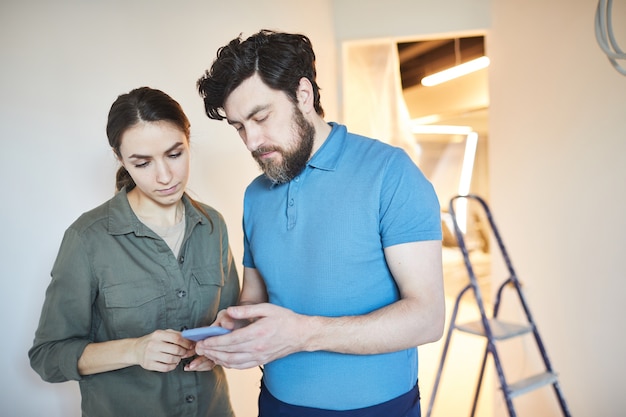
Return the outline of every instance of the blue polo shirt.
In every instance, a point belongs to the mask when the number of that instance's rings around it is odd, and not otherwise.
[[[348,133],[345,126],[331,123],[332,130],[328,138],[311,159],[301,174],[286,184],[274,185],[262,174],[247,187],[244,200],[244,266],[258,269],[264,279],[270,302],[302,314],[334,317],[365,314],[399,300],[398,289],[385,261],[383,248],[408,242],[441,239],[441,223],[439,203],[433,187],[404,151],[376,140]],[[374,355],[349,355],[322,351],[296,353],[267,364],[264,369],[264,379],[267,389],[279,400],[296,405],[337,410],[361,408],[387,401],[413,389],[417,379],[417,350],[413,348],[393,353]]]

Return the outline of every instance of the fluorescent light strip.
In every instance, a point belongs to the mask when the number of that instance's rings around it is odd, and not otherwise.
[[[467,135],[465,150],[458,192],[461,195],[468,195],[470,188],[474,164],[476,152],[478,136],[477,132],[472,132]]]
[[[421,84],[425,86],[434,86],[450,80],[487,67],[490,61],[488,57],[484,56],[456,66],[431,75],[425,77],[421,80]]]
[[[458,191],[458,194],[464,196],[469,194],[471,183],[477,146],[478,134],[475,132],[470,132],[466,138],[466,144]],[[459,227],[464,234],[467,230],[467,199],[461,199],[458,201],[457,216]]]

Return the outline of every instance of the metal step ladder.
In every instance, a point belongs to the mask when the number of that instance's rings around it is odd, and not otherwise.
[[[456,299],[450,321],[449,327],[443,348],[440,362],[426,416],[430,417],[431,415],[452,335],[455,330],[480,336],[486,338],[486,346],[471,412],[471,417],[475,414],[488,356],[492,357],[509,415],[515,417],[516,415],[512,400],[521,395],[551,384],[563,414],[569,417],[570,413],[560,387],[557,376],[553,369],[526,301],[520,284],[498,230],[493,220],[490,209],[483,199],[475,195],[457,195],[450,200],[449,210],[454,226],[454,231],[458,245],[461,250],[469,277],[469,284],[461,290]],[[461,230],[455,208],[463,199],[467,209],[471,200],[477,201],[483,210],[507,268],[509,276],[497,289],[491,317],[487,314],[484,300],[471,261],[465,234]],[[496,342],[525,335],[532,333],[545,367],[543,371],[535,375],[513,383],[506,380],[501,359],[496,348]],[[506,322],[497,318],[503,293],[506,286],[514,289],[528,322],[521,324]],[[474,292],[476,303],[481,317],[478,321],[460,324],[456,322],[460,300],[470,289]]]

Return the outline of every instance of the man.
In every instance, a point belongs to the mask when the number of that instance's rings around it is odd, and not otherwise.
[[[241,369],[264,365],[258,413],[263,417],[292,416],[420,416],[416,346],[440,339],[444,323],[444,301],[442,280],[440,207],[432,186],[402,149],[346,132],[346,126],[325,122],[316,78],[315,57],[310,41],[306,36],[264,30],[244,40],[238,37],[220,49],[212,66],[197,82],[209,118],[226,121],[235,128],[264,173],[255,179],[246,190],[244,201],[244,276],[239,305],[220,312],[215,324],[235,331],[197,343],[196,352],[223,366]]]

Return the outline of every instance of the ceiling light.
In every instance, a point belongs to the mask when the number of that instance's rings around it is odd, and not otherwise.
[[[490,61],[488,57],[482,55],[482,57],[466,62],[434,74],[425,77],[421,80],[421,84],[425,86],[434,86],[450,80],[487,67]]]

